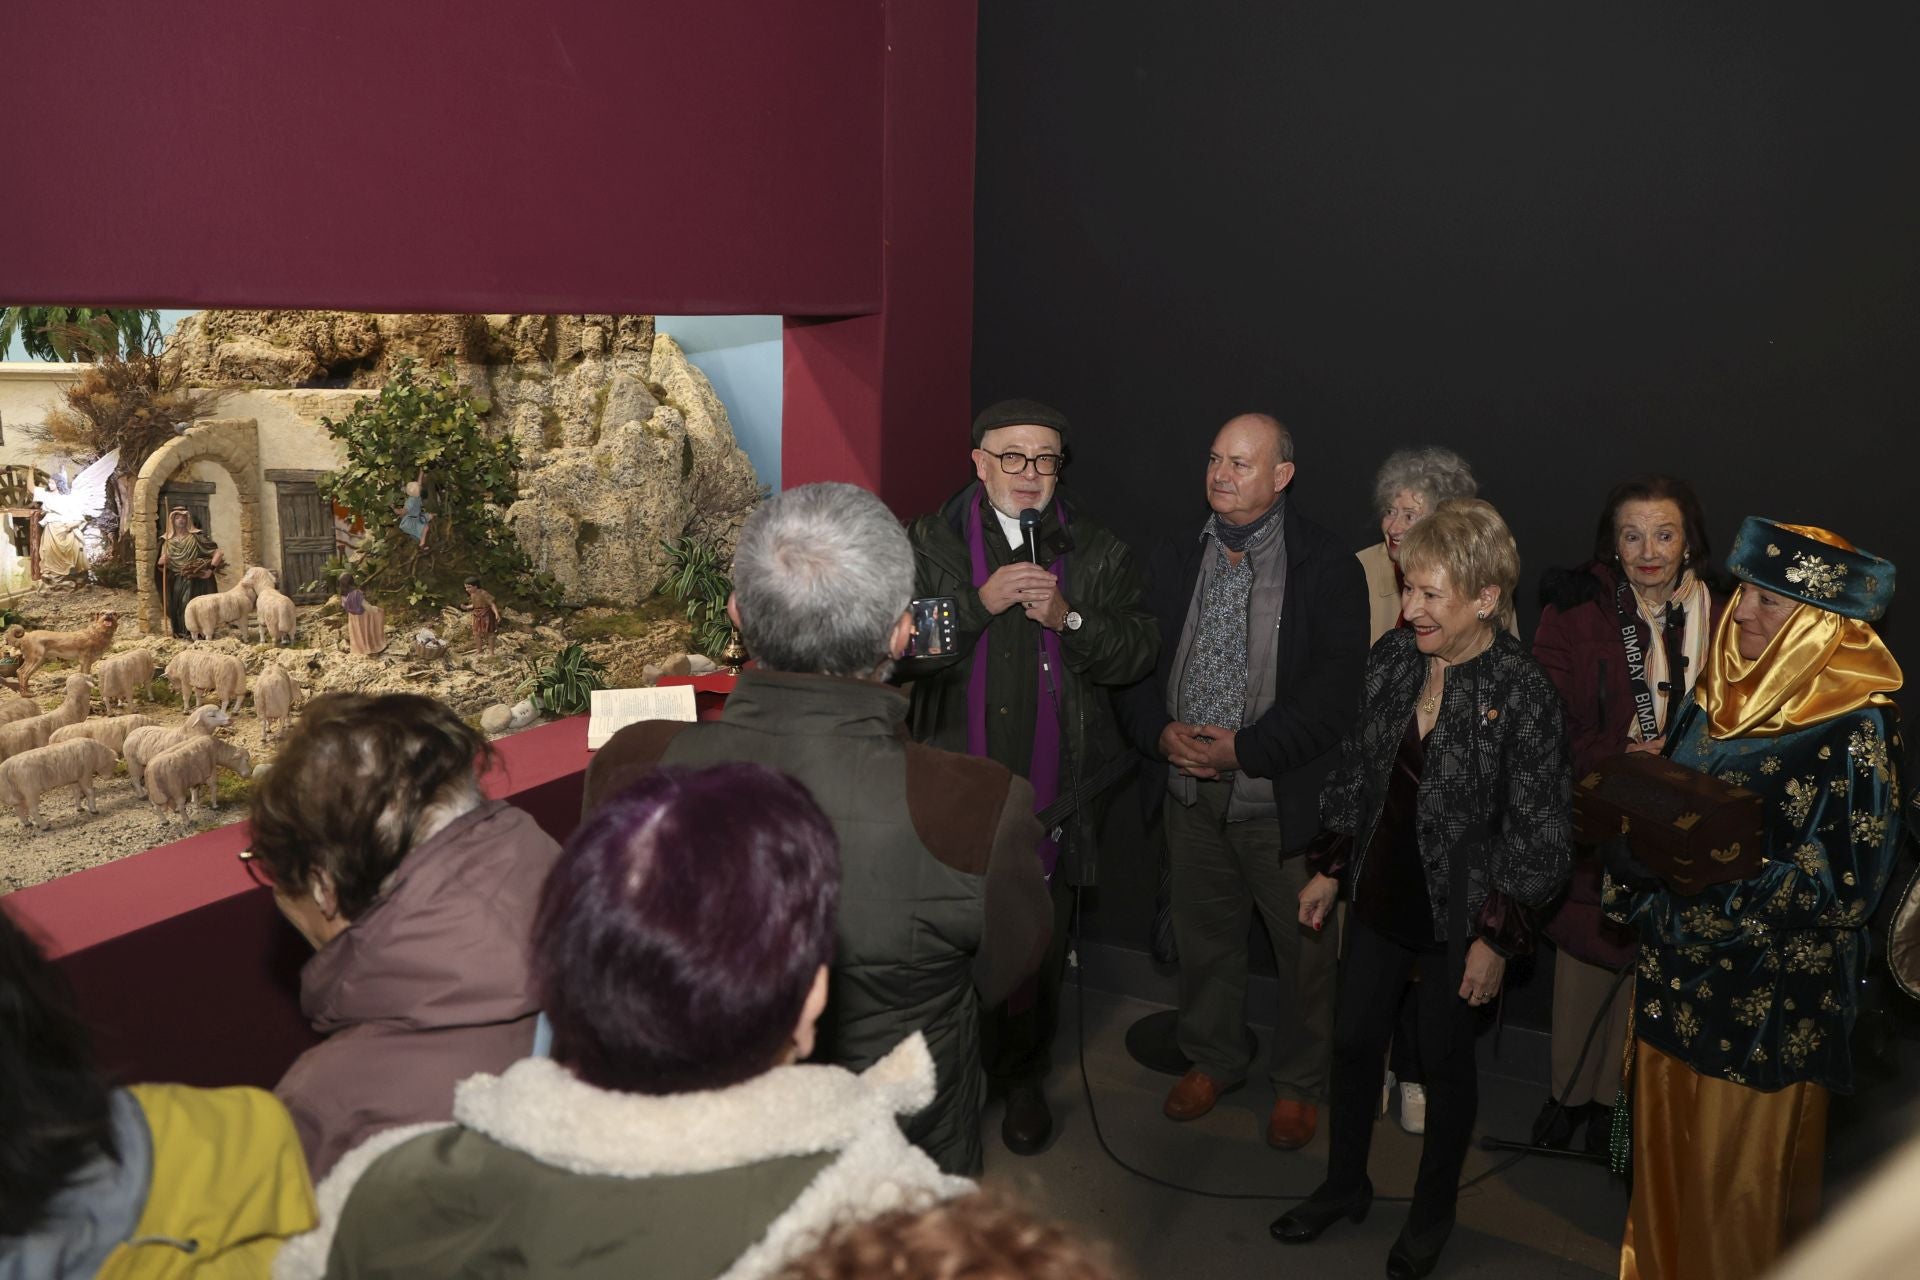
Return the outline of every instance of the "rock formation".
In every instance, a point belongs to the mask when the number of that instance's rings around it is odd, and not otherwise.
[[[507,512],[507,520],[537,567],[555,576],[569,604],[633,604],[654,590],[666,569],[662,543],[690,535],[712,541],[729,553],[740,524],[759,499],[760,485],[709,382],[667,335],[656,335],[652,316],[426,315],[296,311],[208,311],[183,319],[169,347],[191,380],[212,385],[378,388],[395,363],[408,356],[433,369],[452,366],[494,429],[514,436],[524,457],[520,499]]]

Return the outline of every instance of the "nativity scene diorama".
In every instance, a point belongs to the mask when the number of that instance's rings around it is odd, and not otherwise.
[[[709,670],[714,629],[689,625],[724,608],[725,579],[674,572],[691,556],[724,566],[740,525],[764,492],[709,381],[647,316],[383,315],[332,312],[200,312],[182,321],[165,348],[60,370],[37,428],[7,415],[0,467],[19,480],[0,502],[0,821],[31,833],[0,856],[0,890],[16,888],[145,848],[182,830],[239,817],[246,779],[271,766],[273,743],[308,696],[333,689],[430,692],[491,735],[582,709],[592,687],[648,684],[663,670]]]

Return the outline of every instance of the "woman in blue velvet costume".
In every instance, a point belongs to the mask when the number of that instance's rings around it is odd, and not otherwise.
[[[1683,897],[1629,865],[1613,867],[1606,893],[1609,913],[1637,924],[1642,949],[1635,988],[1634,1185],[1622,1255],[1622,1280],[1720,1280],[1761,1274],[1818,1212],[1828,1096],[1854,1085],[1848,1037],[1855,1017],[1854,993],[1869,950],[1864,929],[1894,866],[1899,836],[1901,738],[1897,710],[1888,695],[1902,685],[1900,668],[1872,628],[1893,596],[1894,566],[1823,529],[1748,518],[1728,564],[1742,583],[1717,631],[1701,678],[1673,733],[1673,760],[1757,793],[1764,801],[1763,863],[1758,874]]]

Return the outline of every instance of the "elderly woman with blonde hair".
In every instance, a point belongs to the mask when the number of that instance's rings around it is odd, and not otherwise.
[[[1367,1162],[1385,1052],[1401,990],[1416,973],[1421,1052],[1434,1105],[1425,1133],[1411,1212],[1387,1259],[1389,1277],[1419,1277],[1432,1270],[1453,1226],[1457,1188],[1478,1104],[1474,1044],[1478,1012],[1499,996],[1508,960],[1532,943],[1527,913],[1550,902],[1565,884],[1570,858],[1570,770],[1559,695],[1522,644],[1508,632],[1520,563],[1512,534],[1490,503],[1466,498],[1442,503],[1407,533],[1399,549],[1405,626],[1386,633],[1369,654],[1360,716],[1345,738],[1320,802],[1325,831],[1309,855],[1317,873],[1300,894],[1301,924],[1321,929],[1343,887],[1351,901],[1351,933],[1336,1006],[1329,1162],[1326,1180],[1312,1196],[1271,1224],[1275,1237],[1290,1245],[1312,1241],[1341,1217],[1360,1221],[1373,1200]]]

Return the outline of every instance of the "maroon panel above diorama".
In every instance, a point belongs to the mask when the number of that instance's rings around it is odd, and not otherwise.
[[[884,4],[793,4],[788,0],[570,0],[476,6],[443,0],[344,0],[324,6],[279,6],[220,0],[184,6],[79,6],[23,0],[0,8],[0,46],[10,54],[6,233],[0,236],[0,273],[9,302],[336,308],[378,311],[855,314],[880,307]]]

